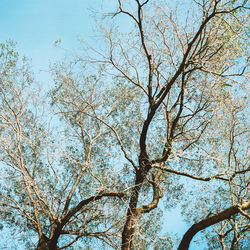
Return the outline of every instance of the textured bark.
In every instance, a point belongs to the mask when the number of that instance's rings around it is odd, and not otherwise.
[[[132,194],[134,195],[132,197],[131,195],[130,205],[127,212],[127,218],[122,234],[122,250],[128,250],[132,248],[132,243],[136,221],[138,216],[142,214],[150,212],[152,210],[158,206],[158,203],[161,197],[163,197],[163,193],[161,189],[158,184],[160,176],[161,176],[162,172],[160,169],[154,176],[153,174],[153,179],[150,183],[152,184],[153,188],[153,197],[152,201],[148,204],[137,207],[138,199],[141,186],[146,176],[141,174],[137,175],[136,182],[137,184],[134,189]],[[147,171],[149,171],[149,168],[147,168]]]
[[[132,194],[130,200],[129,207],[127,211],[127,217],[122,234],[122,244],[121,249],[123,250],[127,250],[131,249],[132,241],[134,233],[134,228],[137,215],[136,214],[136,209],[138,201],[139,193],[142,184],[144,179],[141,173],[141,171],[138,171],[136,175],[135,186],[133,189]]]
[[[195,234],[204,229],[221,221],[228,219],[232,216],[241,212],[241,210],[245,210],[249,208],[250,208],[250,201],[248,201],[242,204],[239,204],[232,206],[225,210],[201,221],[197,223],[190,227],[183,237],[181,242],[178,248],[178,250],[186,250],[188,249],[192,239],[195,235]]]
[[[43,234],[41,238],[40,238],[36,249],[39,250],[50,250],[49,245],[49,239],[44,235]]]

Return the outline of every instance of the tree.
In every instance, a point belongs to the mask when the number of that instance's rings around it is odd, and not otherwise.
[[[64,247],[68,247],[83,236],[96,237],[106,242],[107,235],[112,236],[109,232],[113,225],[106,221],[105,216],[109,218],[111,223],[115,223],[116,214],[110,214],[109,210],[105,208],[112,200],[99,203],[100,200],[107,197],[122,198],[122,193],[117,190],[114,183],[109,187],[109,179],[103,174],[105,170],[105,162],[100,162],[100,158],[96,159],[97,168],[92,169],[91,160],[92,156],[99,157],[103,150],[96,147],[97,153],[92,153],[92,144],[105,134],[96,122],[94,125],[90,119],[89,128],[85,127],[81,134],[74,134],[71,142],[68,136],[67,145],[57,148],[56,144],[64,142],[55,139],[52,134],[41,121],[42,117],[47,122],[49,118],[45,112],[41,112],[43,108],[39,98],[35,100],[36,89],[30,85],[33,80],[27,68],[27,62],[18,62],[18,55],[13,49],[13,44],[9,43],[1,46],[1,105],[1,143],[0,148],[3,177],[9,180],[1,183],[1,217],[6,223],[15,227],[21,232],[25,230],[38,233],[39,242],[36,249],[56,249],[59,235]],[[77,123],[70,129],[83,128],[81,123]],[[88,232],[87,225],[95,230]],[[63,237],[68,235],[72,237],[76,235],[74,239]],[[84,148],[84,154],[77,151]],[[84,182],[84,190],[80,189]],[[75,143],[80,144],[78,149]],[[32,246],[31,241],[27,248]],[[86,183],[82,178],[86,177]],[[91,137],[92,132],[96,133]]]
[[[213,144],[213,151],[211,152],[218,164],[226,166],[227,171],[228,181],[223,185],[210,188],[209,196],[204,199],[204,194],[194,205],[203,209],[200,213],[207,214],[207,218],[196,218],[196,223],[186,232],[178,249],[186,249],[195,234],[203,229],[212,225],[214,230],[208,233],[206,237],[213,238],[217,237],[215,241],[210,243],[212,249],[217,249],[221,247],[223,249],[238,249],[238,241],[241,240],[241,249],[247,246],[247,237],[246,235],[249,230],[249,215],[242,210],[249,207],[249,201],[246,201],[249,182],[246,174],[249,170],[247,151],[247,146],[248,131],[245,118],[246,104],[245,95],[238,97],[230,96],[218,105],[218,108],[215,121],[221,121],[219,124],[215,125],[216,129],[213,133],[213,141],[215,138],[217,142]],[[218,144],[218,139],[225,142],[225,146]],[[225,205],[231,203],[231,206],[226,209],[222,209]],[[226,120],[221,117],[227,115]],[[195,209],[192,206],[187,209]],[[220,194],[216,195],[219,190]],[[220,203],[216,202],[220,199]],[[213,235],[215,231],[216,236]]]
[[[231,250],[244,243],[243,235],[249,228],[247,210],[250,206],[247,196],[249,182],[247,178],[248,168],[247,124],[249,120],[243,116],[247,107],[245,89],[247,56],[246,41],[246,1],[184,1],[191,12],[182,13],[185,7],[164,1],[117,0],[117,10],[109,15],[115,20],[123,15],[135,25],[129,31],[122,34],[113,24],[101,26],[106,44],[104,51],[89,47],[84,48],[85,55],[79,55],[71,60],[58,63],[51,68],[56,85],[50,93],[52,110],[46,107],[47,112],[41,116],[41,104],[26,90],[33,91],[32,80],[25,64],[20,67],[17,55],[9,45],[2,45],[1,60],[2,65],[0,88],[2,109],[0,114],[1,142],[0,151],[2,166],[8,179],[1,184],[1,208],[3,221],[16,228],[21,227],[38,234],[37,249],[64,249],[79,241],[87,243],[94,237],[93,245],[99,240],[106,246],[125,249],[172,248],[171,238],[161,239],[159,216],[160,211],[159,202],[165,200],[167,208],[182,203],[185,211],[195,224],[187,231],[180,242],[179,249],[187,249],[194,235],[212,225],[223,250],[231,240]],[[56,118],[49,127],[48,122],[51,116]],[[152,232],[154,240],[148,237]],[[193,194],[197,202],[192,202]],[[194,182],[202,183],[199,187]],[[192,191],[187,190],[192,185]]]

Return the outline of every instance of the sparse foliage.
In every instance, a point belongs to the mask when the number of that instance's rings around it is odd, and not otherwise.
[[[212,229],[203,231],[209,247],[225,249],[243,249],[246,244],[246,235],[249,230],[249,216],[246,211],[250,206],[248,187],[249,160],[247,103],[248,99],[246,86],[248,57],[247,52],[247,1],[197,0],[184,1],[114,0],[117,8],[109,14],[111,24],[99,25],[105,43],[102,48],[84,45],[85,52],[52,66],[51,71],[55,84],[46,98],[38,95],[26,58],[21,62],[12,43],[2,44],[0,58],[0,165],[2,172],[0,195],[1,216],[3,223],[23,232],[23,241],[37,249],[69,249],[75,245],[119,249],[174,249],[175,239],[161,227],[161,214],[178,205],[183,207],[183,213],[193,225],[178,242],[180,250],[188,248],[195,234],[206,228]],[[121,32],[113,22],[122,16],[132,23],[128,31]],[[162,199],[166,207],[159,205]]]

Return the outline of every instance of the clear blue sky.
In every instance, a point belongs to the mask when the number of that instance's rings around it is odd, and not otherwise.
[[[75,49],[78,45],[78,38],[82,37],[86,40],[90,39],[94,29],[95,23],[93,16],[92,10],[98,7],[99,9],[104,7],[103,0],[16,0],[0,0],[0,42],[4,42],[9,39],[11,39],[18,42],[18,50],[22,56],[24,54],[32,59],[34,69],[36,73],[41,70],[47,70],[50,62],[63,55],[63,51],[55,48],[54,43],[57,39],[61,39],[63,47],[69,49]],[[41,73],[39,75],[39,80],[47,80],[42,78],[48,75]]]
[[[108,1],[98,0],[0,0],[0,43],[4,42],[9,39],[16,41],[18,50],[21,55],[25,55],[32,59],[33,68],[39,81],[45,84],[51,81],[48,73],[44,72],[49,69],[49,63],[63,56],[64,52],[54,46],[54,42],[58,39],[62,40],[63,47],[68,49],[77,50],[78,45],[78,38],[82,37],[86,40],[93,38],[95,23],[92,12],[93,8],[104,8],[115,7],[113,0]],[[169,231],[183,233],[187,228],[178,212],[172,211],[166,216],[167,226]],[[193,250],[198,248],[192,247]]]

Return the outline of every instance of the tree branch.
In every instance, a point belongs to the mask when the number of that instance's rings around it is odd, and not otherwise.
[[[208,218],[204,219],[190,227],[183,237],[180,244],[178,248],[178,250],[188,250],[190,244],[192,239],[195,235],[197,233],[202,230],[219,222],[228,219],[232,216],[237,214],[241,212],[241,210],[245,210],[250,208],[250,200],[242,204],[238,204],[230,207],[223,211],[216,214],[215,215]]]

